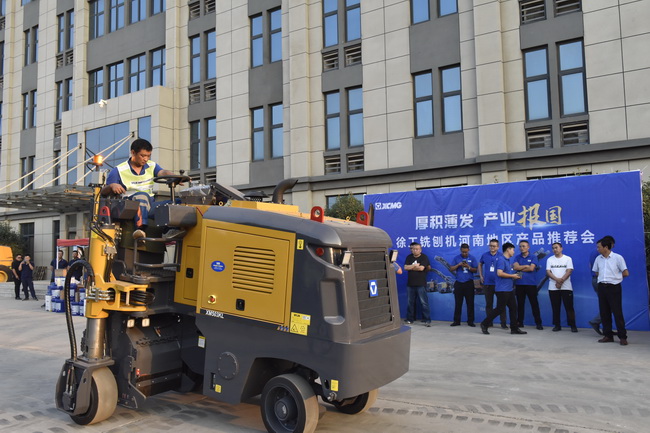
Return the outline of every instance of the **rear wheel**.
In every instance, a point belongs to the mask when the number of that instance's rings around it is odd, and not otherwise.
[[[361,413],[368,410],[369,408],[373,406],[376,401],[378,394],[378,388],[351,398],[340,401],[334,401],[333,404],[340,412],[351,415]]]
[[[102,367],[92,372],[92,378],[90,404],[86,413],[79,415],[71,415],[71,419],[76,423],[82,425],[87,425],[100,422],[110,417],[113,413],[117,404],[117,385],[113,374],[108,367]]]
[[[10,268],[4,265],[0,265],[0,283],[7,282],[12,280],[12,273]]]
[[[265,385],[262,393],[261,410],[263,421],[268,431],[272,433],[311,433],[315,431],[319,417],[319,407],[317,397],[308,382],[300,376],[293,374],[285,374],[273,378]]]

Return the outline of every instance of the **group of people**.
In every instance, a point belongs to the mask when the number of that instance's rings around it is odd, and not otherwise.
[[[29,254],[17,254],[13,262],[11,267],[13,275],[15,288],[15,299],[24,301],[29,299],[38,300],[35,290],[33,280],[33,273],[36,265],[33,263]],[[75,261],[82,260],[77,250],[73,250],[73,257],[69,262],[63,258],[63,251],[59,250],[57,253],[57,258],[52,260],[50,264],[51,274],[51,280],[53,283],[55,276],[55,270],[60,269],[69,269]],[[78,266],[73,272],[73,277],[80,282],[82,278],[83,269]],[[20,296],[21,285],[24,295],[23,299]]]
[[[504,243],[499,252],[499,240],[493,239],[488,243],[489,249],[478,260],[472,255],[468,244],[461,244],[459,253],[450,263],[449,270],[455,274],[454,290],[455,304],[453,320],[450,326],[460,326],[463,302],[467,305],[467,325],[475,328],[474,317],[475,274],[478,274],[485,298],[486,317],[480,324],[481,331],[487,335],[495,319],[499,316],[501,328],[510,330],[511,334],[526,334],[524,328],[525,300],[529,300],[537,330],[544,330],[537,296],[538,290],[544,283],[538,285],[539,259],[530,250],[529,242],[523,239],[519,243],[519,254],[515,255],[515,246],[511,243]],[[617,334],[621,345],[628,345],[622,306],[621,282],[629,273],[624,258],[613,251],[614,239],[610,236],[605,236],[597,242],[597,248],[590,258],[594,289],[598,295],[599,314],[588,323],[604,337],[597,341],[601,343],[613,342],[612,315],[616,324]],[[568,325],[572,332],[578,332],[574,307],[571,277],[574,268],[572,259],[563,253],[563,245],[557,242],[552,244],[553,255],[547,259],[545,277],[548,281],[549,297],[552,309],[553,332],[561,331],[561,306],[564,305]],[[418,299],[422,309],[422,316],[425,326],[430,326],[431,320],[429,303],[426,287],[427,272],[431,271],[431,265],[420,244],[414,241],[410,246],[411,253],[406,258],[404,268],[408,273],[407,284],[407,311],[406,324],[415,322],[415,308]],[[506,308],[510,316],[510,329],[506,320]]]

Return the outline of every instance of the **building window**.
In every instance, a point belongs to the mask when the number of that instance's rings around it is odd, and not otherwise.
[[[145,54],[141,54],[128,60],[129,70],[129,91],[134,92],[142,90],[146,87],[146,58]]]
[[[360,0],[346,0],[346,41],[352,41],[356,40],[361,39],[361,19]]]
[[[135,23],[140,21],[146,19],[146,0],[130,0],[130,22]]]
[[[190,169],[200,169],[201,165],[201,157],[200,159],[201,152],[200,125],[200,121],[194,121],[190,123]]]
[[[34,250],[34,223],[21,223],[19,226],[21,235],[23,239],[27,249],[23,254],[33,254]]]
[[[271,113],[271,158],[278,158],[284,156],[283,141],[283,108],[282,104],[270,105]]]
[[[25,41],[24,52],[24,66],[34,63],[38,62],[38,26],[34,26],[24,32]]]
[[[331,150],[340,149],[341,145],[340,107],[340,92],[338,91],[325,94],[326,112],[326,146],[327,150]]]
[[[64,84],[65,84],[64,88],[65,94],[64,92],[63,107],[63,111],[67,111],[73,109],[73,98],[72,100],[73,92],[73,83],[72,78],[67,78],[69,79],[65,79]]]
[[[151,11],[152,9],[151,15],[155,15],[164,12],[166,9],[166,4],[165,0],[151,0],[152,5],[151,7]]]
[[[164,86],[165,82],[165,47],[159,49],[151,51],[151,86],[158,86],[156,85]]]
[[[125,13],[124,0],[110,0],[110,31],[113,32],[119,29],[124,27],[125,23]]]
[[[89,104],[98,102],[102,99],[104,99],[103,83],[104,83],[103,73],[103,69],[97,69],[97,70],[89,72]]]
[[[28,129],[32,128],[36,126],[37,118],[37,93],[36,89],[31,91],[23,94],[23,129]]]
[[[432,73],[429,71],[414,76],[415,111],[415,121],[416,137],[420,137],[433,135],[434,131],[433,124],[433,104],[432,81]]]
[[[324,40],[324,46],[327,47],[339,44],[338,43],[338,0],[323,0]]]
[[[364,144],[363,133],[363,93],[361,87],[357,88],[349,89],[347,93],[348,99],[348,143],[350,147],[356,146],[360,146]]]
[[[210,80],[216,78],[216,32],[212,30],[205,33],[206,37],[206,79]]]
[[[581,0],[554,0],[554,11],[556,16],[562,15],[568,13],[574,12],[578,12],[582,10],[581,4]]]
[[[129,122],[126,121],[86,131],[85,136],[85,149],[87,157],[100,153],[109,146],[127,137],[130,133]],[[111,156],[105,156],[104,163],[105,168],[110,169],[123,162],[129,157],[130,150],[128,145],[124,144],[117,149]],[[86,170],[92,170],[92,167],[87,167]]]
[[[4,76],[4,59],[5,49],[5,45],[4,41],[0,41],[0,77]]]
[[[200,45],[200,36],[198,35],[190,38],[190,48],[191,52],[190,69],[190,74],[191,78],[190,83],[193,84],[201,81],[200,72],[201,71],[200,64],[200,58],[201,54]]]
[[[562,116],[586,113],[585,72],[583,54],[583,46],[582,41],[574,41],[558,45],[559,57],[559,69]]]
[[[547,49],[545,48],[531,50],[524,53],[525,88],[526,90],[526,112],[528,121],[542,119],[550,118],[549,78],[548,71],[548,66]]]
[[[216,118],[206,118],[207,126],[206,146],[207,154],[207,167],[216,167]]]
[[[411,13],[412,23],[415,24],[422,22],[429,21],[430,19],[430,13],[429,0],[411,0]]]
[[[252,67],[262,66],[263,62],[263,27],[262,14],[252,17],[251,18],[251,63]]]
[[[264,158],[264,111],[263,107],[251,109],[252,121],[252,158],[254,161],[263,160]]]
[[[25,188],[29,190],[34,189],[34,183],[33,185],[34,177],[34,156],[28,156],[20,159],[21,163],[21,189]]]
[[[53,178],[53,182],[52,185],[55,186],[59,185],[60,183],[59,177],[61,173],[61,162],[60,160],[61,156],[61,152],[60,150],[57,150],[53,151],[53,161],[55,161],[52,174]]]
[[[105,31],[104,8],[104,0],[93,0],[89,2],[90,13],[90,39],[97,38],[103,36]]]
[[[282,35],[281,10],[277,9],[270,12],[269,16],[270,24],[270,62],[282,61]]]
[[[63,109],[64,103],[65,85],[63,81],[61,81],[56,83],[57,89],[57,96],[56,115],[56,119],[57,121],[61,120],[62,112],[64,111]]]
[[[123,61],[115,64],[108,66],[109,83],[109,89],[108,98],[112,98],[120,96],[124,94],[124,66]]]
[[[458,11],[457,0],[438,0],[439,16],[444,16],[457,13]]]
[[[461,79],[460,66],[452,67],[441,69],[442,95],[443,118],[444,132],[446,133],[460,131],[462,130],[462,112],[461,89]]]
[[[67,184],[74,184],[76,181],[76,170],[74,170],[77,164],[77,152],[70,152],[74,149],[78,149],[78,145],[77,134],[69,134],[68,137],[68,144],[67,149],[68,153],[67,162],[67,178],[66,180]]]

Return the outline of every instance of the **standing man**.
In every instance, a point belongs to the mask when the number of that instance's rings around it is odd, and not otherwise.
[[[118,194],[125,194],[140,203],[140,208],[136,220],[136,231],[134,231],[134,238],[140,238],[145,237],[145,230],[148,223],[148,216],[153,204],[153,177],[160,176],[173,175],[174,173],[164,169],[156,163],[150,160],[153,147],[149,141],[140,138],[131,143],[131,155],[129,159],[113,168],[109,173],[106,182],[106,186],[101,190],[101,195]]]
[[[597,273],[598,279],[598,293],[600,313],[603,327],[603,333],[604,337],[597,341],[602,343],[613,342],[612,321],[612,313],[616,324],[620,345],[627,345],[628,344],[624,318],[622,308],[622,290],[621,283],[624,277],[630,276],[624,258],[619,254],[612,252],[613,242],[611,239],[604,238],[598,241],[597,246],[600,254],[596,259],[592,270]]]
[[[410,324],[415,321],[416,301],[416,295],[419,300],[422,308],[423,323],[429,328],[431,325],[430,311],[428,297],[425,289],[427,272],[431,269],[428,257],[422,253],[422,248],[419,243],[414,242],[410,244],[411,254],[408,255],[405,261],[404,269],[408,272],[407,279],[407,318],[406,323]]]
[[[57,254],[57,258],[52,260],[50,264],[51,270],[51,282],[54,282],[55,274],[55,270],[58,269],[66,269],[68,266],[68,262],[64,259],[63,258],[63,252],[62,250],[58,250]]]
[[[463,300],[464,298],[467,306],[467,324],[471,327],[475,327],[474,320],[474,284],[473,276],[477,269],[478,263],[475,257],[469,254],[470,249],[468,244],[464,243],[460,246],[460,254],[453,259],[449,270],[456,273],[456,280],[454,284],[454,288],[455,308],[453,320],[450,326],[459,326],[461,319]]]
[[[590,254],[589,259],[590,271],[592,274],[592,287],[597,296],[598,294],[598,275],[593,271],[593,267],[596,259],[600,254],[597,246]],[[600,335],[602,335],[600,328],[602,322],[599,311],[589,323],[595,331]],[[607,239],[611,240],[612,250],[615,244],[615,240],[612,236],[606,235],[601,239]]]
[[[553,315],[554,332],[561,331],[561,324],[560,313],[561,305],[563,302],[567,316],[567,322],[570,327],[572,332],[578,332],[576,325],[575,314],[573,303],[573,292],[570,277],[574,268],[572,260],[569,256],[563,255],[563,248],[561,243],[557,242],[552,244],[554,256],[547,258],[546,271],[549,281],[548,289]]]
[[[528,240],[521,240],[519,243],[520,254],[514,257],[514,271],[521,272],[522,278],[515,281],[515,287],[516,299],[518,307],[518,328],[524,327],[525,305],[525,301],[527,296],[531,307],[532,313],[538,330],[543,330],[542,322],[537,295],[537,270],[539,269],[537,256],[529,253],[530,246]]]
[[[19,267],[24,257],[20,254],[17,254],[14,259],[11,266],[12,271],[14,279],[15,291],[15,299],[20,301],[20,295],[21,281]]]
[[[78,268],[74,270],[72,277],[76,279],[77,281],[81,282],[82,280],[83,272],[83,268],[79,267]],[[68,266],[68,270],[75,262],[80,260],[79,253],[76,249],[73,252],[73,257],[69,263]]]
[[[30,292],[33,300],[38,300],[37,295],[36,297],[33,281],[33,275],[34,265],[31,261],[30,255],[26,254],[24,257],[24,259],[19,266],[24,295],[23,301],[29,300]]]
[[[497,260],[501,254],[498,250],[499,248],[499,242],[496,238],[489,241],[489,251],[483,254],[480,259],[478,268],[479,272],[480,280],[484,290],[486,315],[490,315],[493,310],[496,278],[496,264]],[[506,322],[506,314],[504,310],[500,317],[501,321],[501,327],[504,329],[508,329]],[[490,321],[487,326],[492,328],[493,324],[492,321]]]
[[[511,243],[505,243],[502,247],[503,254],[498,259],[496,265],[496,271],[495,292],[497,300],[497,306],[480,324],[482,332],[489,335],[488,326],[495,318],[501,314],[505,314],[505,309],[507,305],[510,314],[511,334],[527,334],[527,332],[520,330],[517,326],[517,307],[514,294],[514,280],[520,279],[522,276],[515,272],[513,267],[514,263],[514,245]]]

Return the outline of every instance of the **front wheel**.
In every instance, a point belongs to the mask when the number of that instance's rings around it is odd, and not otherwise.
[[[313,433],[317,426],[319,415],[319,409],[317,397],[308,382],[300,376],[293,374],[285,374],[273,378],[267,382],[263,389],[261,401],[261,412],[263,420],[268,432],[273,433]]]
[[[113,374],[110,369],[106,367],[102,367],[92,372],[92,378],[90,402],[87,412],[79,415],[70,415],[72,420],[76,423],[82,425],[88,425],[103,421],[111,416],[116,408],[118,395],[116,382]]]
[[[340,412],[351,415],[361,413],[366,411],[373,406],[376,401],[378,394],[378,388],[351,398],[340,401],[335,401],[332,403]]]

